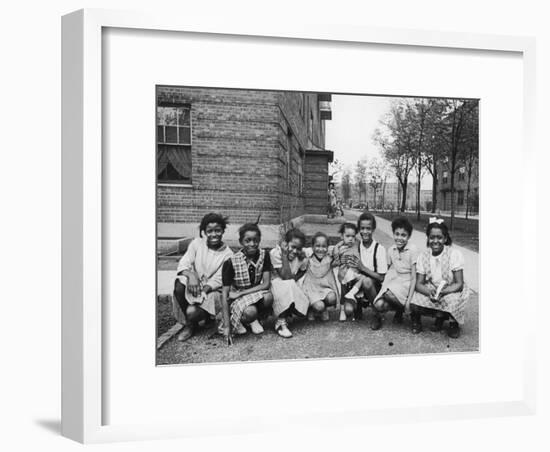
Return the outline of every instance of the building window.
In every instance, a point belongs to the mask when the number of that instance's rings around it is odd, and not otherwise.
[[[464,205],[464,192],[465,191],[461,190],[456,193],[458,193],[458,197],[457,204],[460,206]]]
[[[313,114],[310,110],[310,116],[308,124],[308,136],[312,142],[313,141]]]
[[[465,180],[465,176],[466,172],[464,167],[460,167],[462,168],[459,168],[458,180],[460,181],[464,181]]]
[[[160,183],[169,183],[190,184],[192,167],[191,154],[191,111],[189,105],[162,105],[157,107],[157,181]]]
[[[448,173],[449,172],[445,171],[443,173],[443,177],[442,181],[444,185],[445,184],[448,182]]]

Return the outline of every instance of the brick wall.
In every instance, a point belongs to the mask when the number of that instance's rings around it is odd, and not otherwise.
[[[306,156],[306,174],[304,187],[305,193],[305,209],[307,213],[316,214],[327,214],[328,198],[328,168],[329,156],[325,153],[320,153],[309,152]]]
[[[316,109],[316,95],[286,92],[172,87],[157,87],[157,98],[159,103],[165,102],[191,105],[192,142],[192,186],[158,185],[157,198],[157,221],[161,223],[198,222],[206,212],[217,211],[229,216],[233,224],[255,220],[258,214],[262,215],[262,223],[281,223],[304,213],[305,161],[305,150],[308,145],[307,134],[308,108]],[[314,124],[316,138],[325,137],[321,128],[322,120]]]

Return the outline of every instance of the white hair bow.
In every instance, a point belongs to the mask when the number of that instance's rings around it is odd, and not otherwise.
[[[443,219],[439,219],[436,217],[430,217],[429,221],[430,225],[431,223],[435,223],[440,224],[444,222],[444,220]]]

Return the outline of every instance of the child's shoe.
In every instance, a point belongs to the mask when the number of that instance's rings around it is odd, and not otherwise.
[[[376,313],[373,317],[373,318],[370,325],[371,330],[379,330],[382,326],[382,316],[381,318],[380,314]]]
[[[326,309],[322,312],[321,316],[321,320],[324,322],[329,321],[330,319],[329,313],[327,309]]]
[[[177,339],[178,341],[183,342],[187,340],[193,336],[194,332],[194,326],[192,325],[185,325],[181,332],[178,334]]]
[[[446,320],[442,317],[437,316],[435,320],[433,325],[430,327],[430,331],[434,332],[438,332],[442,330],[443,328],[444,320]]]
[[[344,309],[343,308],[340,310],[339,321],[344,322],[347,320],[347,317]]]
[[[264,331],[264,329],[257,319],[255,320],[249,324],[250,327],[253,334],[257,334],[255,335],[262,334]]]
[[[396,325],[401,325],[403,322],[403,310],[396,310],[396,311],[393,318],[392,323]]]
[[[344,298],[352,300],[355,300],[355,296],[358,292],[358,288],[354,287],[352,289],[347,292],[344,296]]]
[[[247,333],[247,331],[243,324],[241,322],[238,327],[235,329],[234,333],[237,335],[243,335]]]
[[[416,314],[412,313],[414,314],[411,314],[412,326],[412,333],[414,334],[418,334],[423,331],[423,329],[420,315]]]
[[[454,321],[450,321],[449,324],[448,332],[447,333],[450,338],[454,338],[455,339],[459,337],[460,335],[460,328],[458,323]]]
[[[288,328],[287,323],[285,319],[278,319],[275,324],[274,328],[278,335],[284,338],[289,338],[293,337],[291,332]]]

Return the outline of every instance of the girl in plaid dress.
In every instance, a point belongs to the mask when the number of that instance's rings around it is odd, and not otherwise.
[[[329,247],[328,242],[328,238],[325,233],[318,232],[313,236],[311,249],[306,250],[309,259],[307,270],[303,282],[303,289],[310,302],[310,309],[308,316],[308,320],[314,320],[316,314],[320,314],[323,321],[329,321],[328,307],[336,305],[338,291],[336,281],[334,275],[331,256],[328,252]]]
[[[416,334],[422,331],[421,314],[435,315],[435,321],[430,330],[439,331],[443,328],[444,320],[449,319],[448,336],[452,338],[460,337],[460,325],[464,324],[464,311],[470,292],[463,279],[463,272],[464,260],[460,251],[452,247],[452,241],[447,228],[443,221],[432,217],[426,231],[428,250],[420,254],[417,260],[417,274],[415,291],[411,303],[412,332]]]
[[[223,334],[231,341],[229,325],[235,334],[245,334],[247,331],[244,325],[248,325],[254,334],[261,334],[264,330],[257,317],[266,313],[273,303],[273,297],[269,290],[271,281],[271,272],[272,268],[269,253],[259,247],[261,239],[261,231],[256,223],[248,223],[239,228],[239,241],[242,248],[224,263],[222,270],[222,310],[224,322]]]

